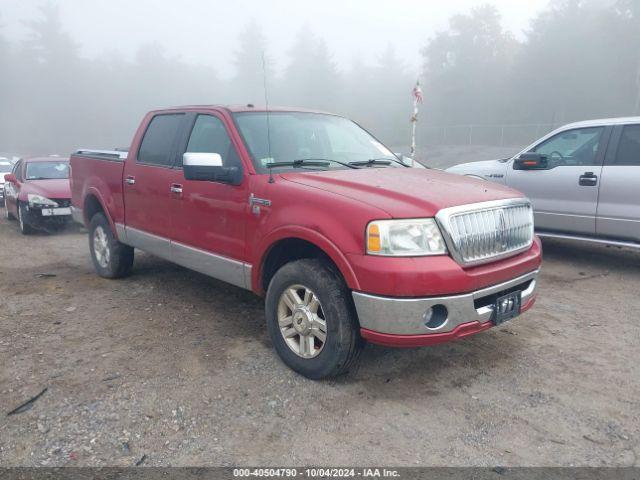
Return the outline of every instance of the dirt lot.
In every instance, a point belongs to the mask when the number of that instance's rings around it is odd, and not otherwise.
[[[640,465],[640,361],[640,254],[617,249],[547,241],[538,305],[522,318],[463,341],[422,349],[399,350],[367,346],[356,371],[336,381],[310,382],[287,369],[273,353],[264,324],[262,300],[244,291],[140,253],[133,277],[112,282],[95,276],[88,255],[85,235],[76,231],[55,235],[20,236],[13,222],[0,221],[0,465],[155,465],[159,466],[348,464],[365,465]],[[25,413],[5,414],[47,387],[47,391]]]

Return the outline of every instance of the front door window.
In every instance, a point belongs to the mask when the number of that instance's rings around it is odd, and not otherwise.
[[[603,127],[589,127],[562,132],[546,140],[537,146],[533,151],[547,156],[550,168],[554,168],[560,166],[590,166],[599,165],[597,157],[598,150],[603,131]]]

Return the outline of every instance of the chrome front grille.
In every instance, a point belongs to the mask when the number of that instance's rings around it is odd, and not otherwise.
[[[437,219],[443,231],[447,245],[453,258],[459,263],[465,266],[474,265],[488,262],[514,255],[530,247],[533,241],[533,212],[530,202],[524,198],[507,200],[487,202],[444,209],[438,213]]]

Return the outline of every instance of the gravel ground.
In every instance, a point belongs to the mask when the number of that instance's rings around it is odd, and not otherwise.
[[[57,235],[20,236],[14,222],[0,220],[0,466],[130,466],[300,465],[309,464],[392,465],[621,466],[640,465],[639,331],[640,254],[632,251],[554,241],[544,242],[545,258],[537,306],[521,318],[465,340],[427,348],[402,350],[367,346],[355,371],[335,381],[309,382],[286,368],[273,352],[264,324],[263,301],[249,293],[144,254],[138,254],[133,277],[112,282],[95,276],[88,255],[86,235],[75,230]],[[5,415],[46,387],[47,391],[24,413]]]

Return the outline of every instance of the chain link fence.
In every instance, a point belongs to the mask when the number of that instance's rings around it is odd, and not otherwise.
[[[542,124],[535,124],[471,125],[459,125],[439,126],[419,125],[419,142],[428,145],[480,145],[506,147],[517,147],[527,145],[559,126],[555,124]]]

